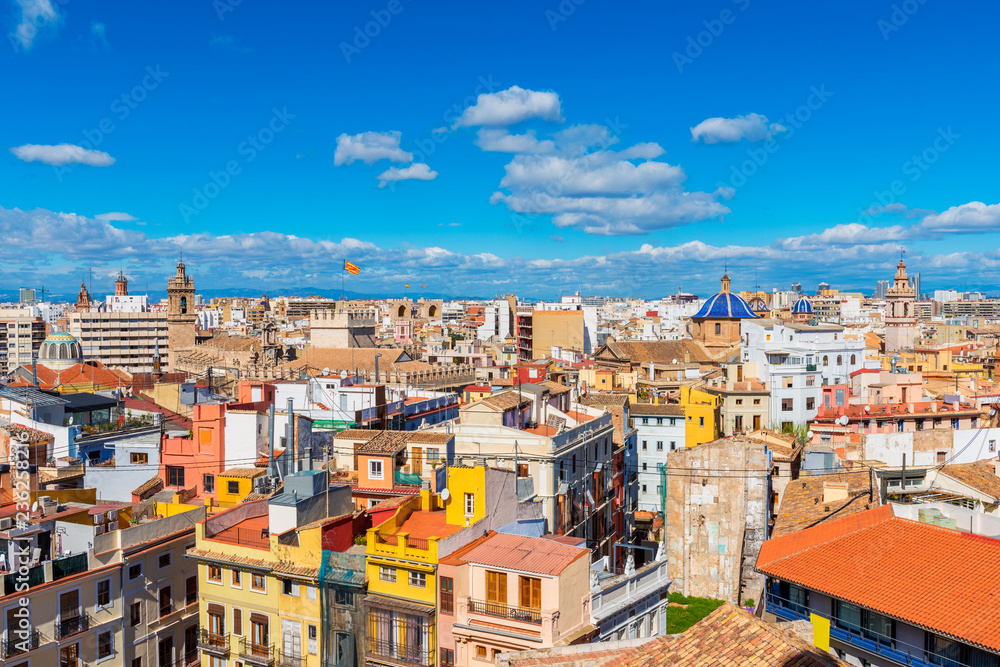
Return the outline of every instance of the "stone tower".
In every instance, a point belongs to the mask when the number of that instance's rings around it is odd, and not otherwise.
[[[885,329],[886,352],[891,352],[913,348],[915,335],[915,289],[910,286],[904,262],[900,259],[892,286],[888,290],[886,294]]]
[[[127,285],[128,281],[121,270],[116,279],[115,284],[115,296],[128,296]]]
[[[89,311],[91,306],[90,297],[86,287],[85,281],[82,281],[80,291],[78,294],[78,299],[76,305],[78,311],[83,312]]]
[[[168,279],[168,313],[167,317],[168,333],[168,370],[174,373],[178,350],[195,346],[195,326],[197,318],[194,306],[194,299],[195,291],[193,279],[185,274],[185,264],[181,261],[177,266],[176,275]]]

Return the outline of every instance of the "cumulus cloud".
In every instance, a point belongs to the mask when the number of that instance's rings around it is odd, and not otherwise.
[[[401,131],[377,132],[369,131],[354,135],[342,134],[338,136],[334,159],[335,166],[349,165],[357,161],[370,165],[382,159],[387,159],[393,162],[405,163],[413,160],[413,154],[400,149]]]
[[[870,227],[859,223],[838,224],[821,232],[803,236],[779,239],[775,241],[775,247],[797,250],[814,249],[820,249],[836,245],[857,245],[882,244],[893,241],[903,241],[913,238],[914,234],[911,227],[900,225],[884,227]]]
[[[982,202],[975,201],[949,208],[941,213],[930,214],[924,217],[920,224],[920,229],[926,232],[934,234],[949,233],[987,233],[1000,231],[1000,204],[994,204],[988,205]]]
[[[28,162],[38,161],[46,164],[60,166],[75,163],[98,167],[107,167],[112,165],[117,161],[106,152],[84,148],[80,146],[68,144],[50,145],[40,145],[28,144],[22,146],[11,148],[10,152],[23,161]]]
[[[757,142],[769,139],[779,133],[786,131],[785,127],[777,123],[768,123],[767,117],[756,113],[752,113],[747,115],[730,118],[717,117],[706,119],[691,129],[692,141],[708,144],[740,142],[743,138],[751,142]]]
[[[505,129],[491,129],[483,128],[478,131],[476,139],[474,143],[484,151],[533,154],[552,153],[555,149],[555,144],[553,140],[538,140],[534,131],[529,131],[524,134],[511,134]]]
[[[676,291],[682,278],[684,290],[706,296],[716,291],[726,262],[735,290],[752,286],[756,267],[762,284],[787,285],[795,279],[807,285],[824,279],[842,288],[865,288],[893,275],[901,246],[898,242],[819,245],[730,245],[693,241],[671,245],[644,244],[618,252],[564,258],[498,255],[492,252],[462,253],[441,246],[384,248],[362,239],[317,240],[274,231],[218,235],[207,233],[152,237],[136,229],[120,230],[103,220],[43,210],[0,209],[0,259],[5,265],[8,285],[62,282],[51,286],[73,299],[84,267],[91,266],[110,277],[123,260],[128,262],[130,280],[162,291],[181,251],[199,291],[253,289],[258,292],[284,289],[297,294],[314,294],[311,289],[324,284],[343,256],[366,268],[357,285],[367,293],[395,294],[417,274],[455,294],[489,296],[501,290],[516,290],[519,295],[553,297],[561,291],[578,290],[593,294],[655,298]],[[907,264],[942,284],[962,289],[995,289],[1000,282],[1000,254],[997,250],[930,254],[908,247]],[[114,289],[109,277],[103,289]]]
[[[20,13],[20,21],[14,31],[14,37],[21,45],[26,50],[31,48],[39,31],[57,23],[60,18],[51,0],[16,0]]]
[[[406,180],[419,180],[428,181],[433,180],[438,176],[438,172],[431,170],[427,164],[421,163],[415,163],[404,168],[392,167],[378,175],[379,187],[384,188],[388,182]]]
[[[93,216],[98,220],[106,221],[131,222],[139,219],[127,213],[121,212],[109,212]]]
[[[467,107],[459,118],[455,120],[452,127],[492,126],[497,127],[512,125],[533,118],[554,122],[562,122],[561,103],[558,95],[553,92],[545,92],[523,89],[516,85],[504,91],[480,94],[475,104]]]
[[[561,228],[574,227],[596,235],[635,235],[702,220],[719,219],[730,211],[719,200],[730,196],[723,189],[712,193],[686,191],[682,185],[687,176],[679,166],[656,160],[665,151],[656,143],[642,143],[617,151],[599,149],[585,152],[593,143],[612,144],[612,135],[596,126],[579,126],[555,139],[557,146],[565,146],[570,150],[552,155],[517,155],[505,168],[505,174],[500,183],[501,190],[492,194],[491,203],[502,203],[515,213],[523,215],[551,214],[553,224]]]

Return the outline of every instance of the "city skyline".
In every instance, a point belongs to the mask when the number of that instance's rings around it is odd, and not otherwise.
[[[36,285],[73,295],[88,268],[109,286],[121,268],[136,285],[161,285],[182,252],[205,289],[309,293],[308,287],[338,292],[343,258],[362,267],[347,290],[370,295],[402,294],[404,283],[426,284],[434,294],[487,297],[505,291],[539,299],[572,292],[653,298],[679,290],[711,295],[727,268],[735,289],[819,284],[871,292],[877,280],[891,279],[901,249],[910,267],[924,276],[924,290],[995,291],[1000,285],[996,231],[1000,210],[989,168],[997,130],[963,94],[988,75],[988,62],[975,54],[987,25],[938,6],[847,3],[828,12],[821,32],[783,9],[744,1],[671,9],[650,5],[620,15],[588,2],[457,9],[398,1],[343,7],[301,5],[302,15],[225,0],[212,4],[181,3],[156,12],[114,1],[98,10],[49,0],[18,0],[6,17],[7,48],[1,50],[19,122],[8,131],[0,225],[5,292]],[[924,89],[926,74],[943,72],[936,91]]]

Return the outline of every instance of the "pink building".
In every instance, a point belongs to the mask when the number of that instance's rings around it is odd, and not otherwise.
[[[471,666],[493,664],[500,653],[546,648],[587,641],[596,628],[590,623],[590,600],[589,549],[569,543],[574,539],[554,536],[530,537],[492,532],[440,560],[439,573],[442,581],[449,581],[453,589],[447,596],[443,595],[439,609],[439,653],[452,659],[451,664]]]

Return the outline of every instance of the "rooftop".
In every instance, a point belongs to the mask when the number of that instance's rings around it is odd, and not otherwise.
[[[803,473],[797,480],[789,481],[783,494],[774,525],[773,536],[787,535],[815,525],[858,513],[870,508],[869,493],[870,473],[866,470],[852,472],[812,476]],[[824,484],[832,483],[847,484],[847,498],[824,502]]]
[[[375,436],[365,442],[355,446],[355,453],[358,454],[394,455],[406,447],[408,433],[401,431],[378,431]]]
[[[982,621],[1000,614],[1000,570],[983,564],[1000,562],[1000,540],[897,516],[892,505],[886,505],[766,541],[761,549],[756,568],[764,574],[799,585],[961,641],[993,651],[1000,651],[1000,626]]]
[[[425,539],[431,537],[446,537],[464,528],[464,526],[447,524],[445,511],[426,511],[420,510],[412,512],[396,532],[401,533],[408,533],[411,538]]]
[[[590,555],[588,549],[565,544],[554,540],[501,533],[492,533],[464,554],[461,560],[486,567],[515,570],[550,576],[557,576],[569,565],[579,558]]]

